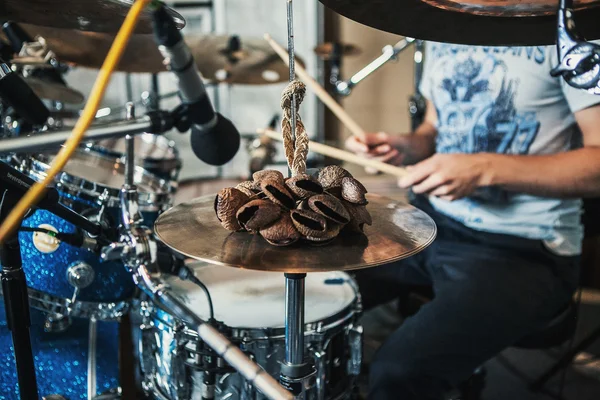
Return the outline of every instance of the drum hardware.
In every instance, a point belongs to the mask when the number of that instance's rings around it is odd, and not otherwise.
[[[119,30],[122,22],[133,2],[132,0],[102,0],[98,1],[92,0],[63,0],[59,2],[44,0],[34,0],[24,3],[19,0],[5,0],[3,6],[3,19],[65,29],[69,29],[85,31],[115,33]],[[141,16],[136,27],[135,33],[152,33],[151,8],[147,8]],[[186,25],[183,17],[172,9],[167,7],[167,12],[172,16],[178,29],[182,29]]]
[[[361,50],[356,46],[352,44],[348,44],[336,42],[326,42],[318,45],[314,48],[314,53],[319,57],[324,60],[330,60],[338,58],[345,56],[354,56],[360,54]]]
[[[413,44],[416,44],[421,41],[408,37],[406,37],[394,45],[387,45],[382,50],[382,55],[377,58],[347,80],[343,81],[338,79],[334,80],[330,79],[335,88],[336,94],[344,96],[348,96],[356,85],[386,64],[391,61],[396,61],[399,54]]]
[[[260,391],[270,398],[275,399],[283,399],[292,398],[271,377],[258,366],[250,361],[238,348],[232,347],[228,340],[212,326],[199,318],[178,298],[172,294],[164,283],[156,263],[157,253],[157,244],[151,231],[143,225],[143,219],[139,211],[137,200],[137,189],[133,182],[134,159],[134,144],[132,136],[127,136],[127,158],[125,180],[121,193],[122,218],[121,235],[118,241],[103,249],[102,254],[102,260],[111,260],[122,259],[125,265],[133,275],[135,282],[146,295],[154,302],[165,308],[189,327],[197,331],[199,337],[220,356],[236,369]],[[133,117],[133,106],[130,106],[130,116]]]
[[[557,47],[560,64],[551,71],[552,77],[562,76],[565,81],[571,86],[578,89],[583,89],[593,94],[600,95],[600,46],[596,44],[588,42],[581,38],[575,25],[575,21],[573,9],[573,0],[559,0],[557,36]]]

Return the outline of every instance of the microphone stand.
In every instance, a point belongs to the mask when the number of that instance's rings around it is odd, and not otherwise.
[[[22,266],[20,246],[18,236],[18,231],[14,231],[0,246],[0,252],[2,289],[8,327],[11,333],[13,343],[19,390],[21,399],[26,400],[38,399],[38,393],[34,361],[31,343],[30,332],[31,323],[26,278]],[[5,219],[21,197],[4,188],[0,208],[0,223],[4,223]]]

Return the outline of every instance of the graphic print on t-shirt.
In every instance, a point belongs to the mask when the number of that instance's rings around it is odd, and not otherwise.
[[[489,152],[508,154],[527,154],[540,128],[540,124],[534,111],[518,112],[513,101],[519,88],[518,80],[507,77],[507,65],[491,51],[484,51],[482,47],[475,51],[459,52],[449,51],[447,46],[440,45],[433,49],[435,62],[432,86],[432,100],[436,107],[439,121],[437,142],[437,151],[441,153],[466,153]]]

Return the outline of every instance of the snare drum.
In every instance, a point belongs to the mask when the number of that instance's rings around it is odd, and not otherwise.
[[[174,142],[163,136],[151,134],[142,134],[134,137],[134,152],[137,165],[156,176],[169,182],[174,192],[177,187],[177,182],[182,163],[177,149]],[[126,145],[126,141],[123,137],[119,139],[110,139],[86,144],[88,150],[107,157],[118,159],[120,163],[125,163]]]
[[[101,320],[118,318],[126,311],[128,299],[133,295],[134,285],[131,275],[120,262],[101,262],[99,254],[62,243],[51,236],[41,232],[21,232],[19,234],[23,266],[29,288],[31,306],[54,315],[66,315],[84,317],[94,317]],[[59,191],[62,203],[93,220],[101,220],[106,226],[116,228],[120,223],[120,205],[119,192],[124,180],[122,165],[108,159],[77,151],[57,177],[55,186]],[[137,166],[134,177],[139,193],[140,209],[148,226],[152,226],[159,213],[170,205],[170,196],[167,184]],[[22,227],[37,228],[66,233],[78,232],[79,228],[45,210],[37,210],[23,221]],[[35,179],[40,180],[44,177],[53,156],[40,156],[31,160],[27,173]]]
[[[316,381],[307,394],[307,399],[335,399],[350,398],[354,388],[354,379],[360,372],[362,349],[362,329],[357,322],[360,312],[360,303],[357,287],[350,276],[342,272],[308,274],[306,278],[305,327],[306,355],[313,358],[317,370]],[[196,276],[208,287],[214,306],[215,318],[225,325],[226,336],[273,376],[278,378],[285,351],[284,325],[285,313],[285,280],[283,274],[230,268],[199,263],[193,266]],[[144,388],[157,399],[186,400],[201,398],[202,388],[201,354],[206,351],[195,333],[184,327],[170,315],[158,309],[151,309],[141,340],[141,367],[145,381]],[[216,399],[263,399],[234,370],[217,375]],[[208,320],[209,310],[204,292],[192,283],[174,277],[168,279],[168,284],[201,319]]]

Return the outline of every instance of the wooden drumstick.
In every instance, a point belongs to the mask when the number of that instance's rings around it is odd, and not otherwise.
[[[358,137],[363,143],[366,139],[365,132],[351,117],[331,96],[323,87],[306,72],[299,63],[295,63],[295,72],[307,86],[311,88],[319,98],[339,119],[350,131],[353,135]],[[264,38],[288,66],[289,64],[289,57],[288,52],[273,39],[269,34],[265,34]]]
[[[388,164],[378,161],[364,158],[347,151],[312,141],[309,141],[309,148],[310,150],[323,155],[340,160],[356,164],[365,167],[370,167],[379,171],[385,173],[398,177],[402,177],[408,174],[407,173],[406,169]],[[263,134],[272,139],[280,141],[284,141],[280,133],[269,129],[258,129],[256,133]]]

